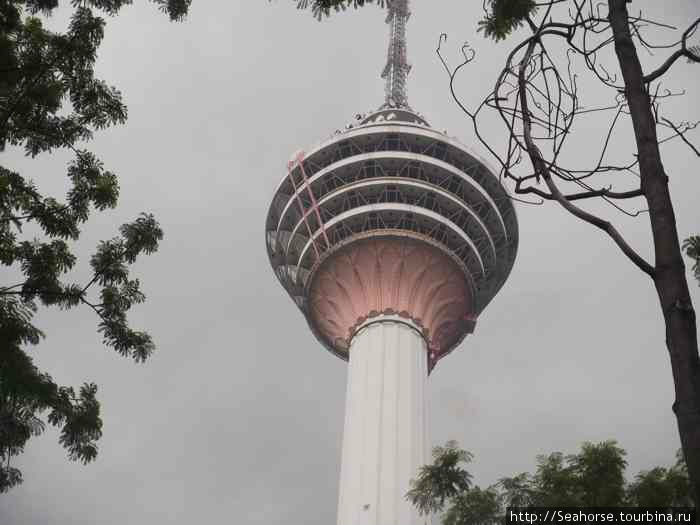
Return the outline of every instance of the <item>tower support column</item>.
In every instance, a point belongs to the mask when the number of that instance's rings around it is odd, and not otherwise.
[[[374,317],[358,329],[349,347],[349,363],[337,525],[425,525],[430,523],[429,518],[421,517],[405,497],[411,479],[415,478],[419,468],[428,462],[427,416],[426,395],[428,372],[426,342],[417,328],[409,321],[397,316]]]

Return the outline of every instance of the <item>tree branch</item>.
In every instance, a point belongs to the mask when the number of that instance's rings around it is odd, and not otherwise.
[[[599,189],[567,195],[563,195],[563,198],[569,201],[581,200],[596,197],[603,197],[611,199],[626,199],[640,197],[644,195],[641,189],[624,192],[614,192],[607,189]],[[559,200],[553,195],[545,192],[533,186],[524,189],[516,187],[516,193],[523,194],[534,194],[546,200]]]
[[[693,33],[700,23],[700,18],[697,18],[686,30],[683,34],[681,41],[681,48],[676,51],[658,68],[643,78],[644,82],[648,84],[661,76],[668,71],[673,64],[681,57],[687,57],[690,61],[700,63],[700,59],[695,54],[688,50],[687,45],[687,38]]]
[[[549,168],[532,138],[530,114],[528,107],[525,72],[535,47],[536,42],[533,38],[529,43],[526,51],[520,63],[518,77],[523,119],[524,138],[528,153],[536,173],[543,178],[553,198],[558,201],[563,208],[578,218],[604,231],[633,263],[645,273],[653,278],[655,272],[654,268],[639,255],[626,241],[615,227],[609,222],[581,209],[574,205],[563,195],[554,182]]]
[[[663,118],[661,120],[671,127],[676,133],[695,153],[700,158],[700,151],[686,138],[684,133],[688,130],[683,131],[679,130],[677,126],[671,122],[669,119]]]

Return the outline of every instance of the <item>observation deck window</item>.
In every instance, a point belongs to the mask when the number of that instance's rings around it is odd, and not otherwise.
[[[381,171],[379,165],[374,161],[368,161],[364,166],[364,176],[368,178],[376,177],[381,176]]]
[[[435,147],[435,157],[441,160],[445,160],[447,156],[447,146],[446,144],[442,142],[438,142]]]
[[[400,149],[400,140],[399,136],[394,134],[389,134],[391,135],[387,135],[386,142],[387,146],[389,150],[396,150]]]
[[[412,161],[409,165],[408,170],[408,174],[410,178],[414,178],[417,179],[421,178],[421,171],[422,171],[419,164]]]
[[[350,143],[351,142],[345,141],[340,143],[339,142],[338,146],[341,158],[345,158],[351,155],[352,153],[352,147]]]
[[[395,185],[386,185],[386,201],[392,203],[397,202],[401,202],[399,191]]]
[[[370,212],[367,219],[368,221],[368,225],[370,229],[374,229],[379,228],[379,218],[377,213],[375,212]]]
[[[359,201],[356,190],[352,190],[347,193],[347,197],[349,205],[352,208],[356,207],[359,205]]]
[[[326,187],[326,192],[332,191],[343,185],[344,183],[340,178],[336,176],[328,177],[323,181]]]

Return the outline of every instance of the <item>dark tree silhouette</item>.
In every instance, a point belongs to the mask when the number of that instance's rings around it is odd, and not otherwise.
[[[19,147],[32,157],[66,147],[75,154],[66,171],[71,185],[64,201],[43,194],[29,178],[0,166],[0,263],[4,268],[0,291],[0,493],[22,482],[21,472],[10,463],[21,452],[29,439],[45,430],[44,413],[49,424],[60,428],[60,443],[67,449],[69,458],[87,463],[95,459],[102,426],[96,384],[85,384],[78,389],[58,386],[49,375],[38,370],[25,348],[37,344],[44,336],[31,320],[39,305],[68,309],[82,305],[94,311],[105,344],[141,363],[155,349],[149,334],[129,328],[126,315],[131,306],[145,300],[138,279],[130,278],[129,267],[139,255],[155,252],[163,234],[153,215],[145,214],[119,228],[119,237],[100,242],[90,260],[93,275],[86,283],[65,283],[61,277],[78,262],[68,242],[79,239],[81,226],[87,221],[92,210],[101,211],[116,206],[119,186],[116,175],[105,169],[101,161],[84,147],[95,131],[126,122],[127,112],[118,90],[94,76],[94,66],[106,24],[102,15],[114,16],[131,0],[87,0],[71,3],[72,15],[66,33],[48,31],[41,21],[59,7],[59,0],[7,0],[0,4],[0,148]],[[184,18],[191,0],[153,0],[173,21]],[[27,238],[22,228],[30,224],[41,232],[42,238]]]
[[[434,464],[422,468],[407,497],[423,514],[442,513],[442,525],[485,525],[503,523],[507,508],[532,506],[547,507],[585,507],[606,506],[653,507],[692,506],[693,502],[687,470],[679,450],[676,464],[669,468],[659,467],[639,473],[630,484],[625,479],[626,453],[614,440],[598,443],[583,443],[578,453],[565,455],[561,451],[538,456],[535,474],[524,473],[500,479],[496,484],[484,489],[472,484],[456,486],[453,481],[457,472],[462,479],[472,477],[463,467],[474,458],[470,453],[460,449],[454,441],[433,450]]]
[[[700,236],[692,236],[684,241],[683,246],[686,251],[686,255],[693,261],[693,265],[692,269],[695,277],[700,285]]]
[[[446,502],[471,488],[471,474],[462,468],[461,464],[468,464],[472,459],[472,454],[458,448],[456,441],[448,441],[444,447],[434,447],[432,452],[433,464],[422,466],[416,479],[411,481],[411,490],[406,494],[422,515],[428,515],[443,510]]]
[[[700,57],[689,43],[700,25],[700,18],[690,23],[673,46],[655,46],[644,36],[645,26],[665,27],[662,23],[646,19],[642,14],[630,16],[626,0],[608,0],[607,5],[579,0],[550,0],[510,14],[516,22],[498,24],[498,6],[514,3],[494,0],[486,3],[487,15],[481,25],[487,37],[506,38],[519,21],[529,29],[529,34],[512,48],[492,90],[475,110],[468,109],[461,103],[454,87],[455,77],[476,55],[470,47],[463,47],[464,61],[453,69],[443,60],[449,75],[452,95],[472,122],[476,135],[500,163],[502,177],[514,181],[516,194],[556,202],[572,215],[604,232],[636,267],[649,276],[656,290],[665,324],[676,395],[673,410],[676,416],[683,449],[696,492],[700,498],[700,372],[695,315],[689,292],[668,182],[661,158],[660,145],[674,138],[680,138],[698,152],[686,135],[698,122],[675,122],[662,112],[662,100],[678,94],[662,88],[663,75],[681,58],[700,63]],[[590,212],[580,204],[587,199],[601,200],[624,213],[638,216],[642,211],[629,211],[622,203],[642,198],[650,221],[655,263],[647,262],[630,244],[609,219]],[[577,124],[607,112],[610,116],[608,128],[594,162],[587,166],[573,166],[568,157],[572,147],[583,147],[576,139]],[[509,138],[504,152],[500,153],[480,132],[479,118],[488,110],[494,110],[504,124]],[[614,131],[623,119],[631,120],[636,148],[626,161],[610,160]],[[609,103],[599,106],[584,106],[579,71],[587,72],[611,93]],[[675,49],[655,70],[644,73],[637,53],[637,46],[649,49],[661,47]],[[620,71],[618,76],[610,64],[615,58]],[[620,158],[620,148],[616,148],[614,157]],[[527,0],[519,0],[515,4],[528,4]]]

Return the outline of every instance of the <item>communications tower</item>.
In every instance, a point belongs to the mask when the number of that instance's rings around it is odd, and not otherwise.
[[[301,311],[319,342],[335,355],[349,362],[337,525],[422,525],[430,521],[421,517],[404,497],[420,466],[429,462],[426,400],[427,378],[434,366],[473,331],[478,316],[503,285],[514,263],[518,242],[518,225],[513,205],[493,171],[468,148],[430,126],[425,118],[408,106],[405,81],[411,68],[406,57],[405,26],[410,14],[407,0],[392,0],[386,20],[391,30],[387,61],[381,77],[386,81],[386,100],[376,111],[355,117],[355,122],[308,152],[295,154],[273,197],[265,225],[267,251],[276,276]]]

